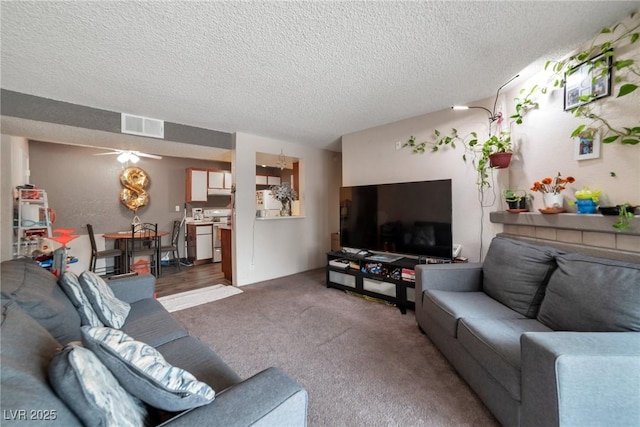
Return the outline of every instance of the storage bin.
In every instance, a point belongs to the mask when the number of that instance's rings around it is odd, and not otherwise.
[[[363,280],[363,288],[368,291],[389,296],[396,297],[396,285],[392,283],[377,281],[365,278]]]
[[[350,275],[341,273],[334,271],[329,271],[329,280],[334,283],[354,288],[356,287],[356,280],[355,276]]]

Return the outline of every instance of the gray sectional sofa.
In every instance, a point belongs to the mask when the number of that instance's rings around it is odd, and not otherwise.
[[[416,268],[416,318],[419,326],[452,364],[502,424],[508,426],[640,426],[640,265],[574,253],[497,236],[491,243],[484,263],[425,265]]]
[[[169,364],[186,370],[215,391],[215,398],[211,403],[180,412],[167,412],[148,408],[153,424],[177,426],[306,426],[308,396],[304,388],[278,368],[268,368],[247,379],[240,378],[215,352],[193,336],[154,299],[155,278],[149,274],[132,277],[108,281],[116,297],[130,305],[130,311],[121,330],[134,339],[148,344],[160,352]],[[82,424],[70,407],[58,397],[50,385],[49,368],[52,359],[68,343],[81,340],[81,318],[71,301],[59,286],[55,277],[32,261],[12,260],[1,263],[2,322],[0,331],[1,371],[1,409],[3,414],[2,425],[52,425],[71,426]]]

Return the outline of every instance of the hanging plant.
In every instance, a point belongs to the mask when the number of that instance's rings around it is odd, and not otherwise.
[[[603,28],[598,35],[587,48],[563,60],[555,62],[547,61],[545,65],[545,70],[552,69],[551,83],[554,88],[563,88],[566,84],[566,78],[584,67],[592,78],[592,85],[596,85],[596,80],[606,78],[610,75],[615,74],[614,80],[618,87],[618,91],[615,98],[622,98],[636,91],[640,83],[640,68],[636,57],[614,57],[614,51],[620,52],[638,42],[640,35],[640,15],[636,11],[630,15],[631,21],[628,25],[622,22],[610,27]],[[595,93],[578,96],[577,100],[581,104],[569,110],[575,117],[590,119],[592,123],[579,125],[571,134],[572,139],[588,128],[601,129],[603,143],[612,143],[616,142],[626,145],[640,145],[640,123],[631,123],[627,126],[613,126],[605,115],[598,111],[597,104],[590,102],[601,96]],[[547,88],[542,88],[541,92],[546,93]],[[531,92],[536,90],[535,85]]]
[[[489,170],[506,167],[505,165],[493,163],[492,157],[501,154],[511,154],[512,150],[511,137],[509,132],[502,132],[498,135],[492,135],[480,145],[476,132],[472,132],[465,137],[461,137],[458,133],[457,129],[453,128],[450,134],[444,136],[437,129],[434,131],[435,141],[430,141],[416,142],[415,136],[411,136],[408,141],[404,143],[403,148],[410,147],[413,153],[420,154],[427,152],[427,147],[432,152],[437,152],[443,147],[448,146],[454,149],[459,145],[464,147],[462,158],[465,164],[470,157],[472,163],[478,174],[477,185],[480,192],[486,187],[490,187],[489,176]]]

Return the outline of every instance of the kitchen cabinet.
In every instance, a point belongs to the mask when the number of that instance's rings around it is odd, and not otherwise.
[[[208,188],[213,189],[220,189],[224,188],[224,180],[225,176],[223,171],[215,171],[209,170],[208,175]]]
[[[186,191],[186,202],[206,202],[209,195],[231,195],[232,175],[229,171],[194,168],[187,168]]]
[[[208,191],[208,169],[187,168],[186,171],[186,202],[207,201]]]
[[[281,178],[277,176],[267,176],[267,184],[270,185],[280,185],[281,183]]]
[[[280,185],[281,183],[281,177],[279,176],[267,175],[256,175],[256,184],[259,185]]]
[[[208,195],[221,195],[230,194],[231,189],[232,185],[232,177],[231,173],[227,171],[217,170],[208,170]]]
[[[231,229],[227,227],[220,227],[220,234],[222,258],[221,268],[225,279],[231,282],[233,277],[232,274],[232,240]]]
[[[210,263],[213,261],[214,241],[214,228],[213,224],[187,224],[187,255],[190,261],[194,264],[199,264]]]

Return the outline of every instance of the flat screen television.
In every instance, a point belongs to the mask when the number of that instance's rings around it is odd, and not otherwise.
[[[453,250],[452,237],[452,180],[433,180],[427,181],[343,187],[340,190],[340,244],[345,248],[426,257],[451,259]]]

